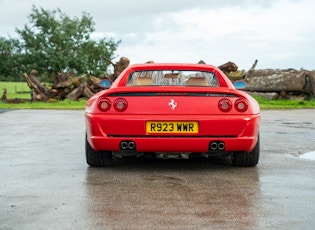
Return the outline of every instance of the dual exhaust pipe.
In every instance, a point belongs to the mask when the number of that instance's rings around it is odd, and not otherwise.
[[[214,141],[210,143],[210,150],[213,151],[224,151],[225,149],[225,143],[221,141]]]
[[[213,151],[224,151],[225,149],[225,143],[221,141],[212,141],[214,142],[210,142],[210,150]],[[122,141],[120,144],[120,149],[123,150],[134,150],[136,149],[136,145],[134,141]]]
[[[135,142],[133,141],[122,141],[120,144],[120,149],[123,150],[135,150],[136,146]]]

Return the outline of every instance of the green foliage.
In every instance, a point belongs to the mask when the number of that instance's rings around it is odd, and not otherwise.
[[[1,80],[8,80],[7,77],[3,77],[6,76],[13,76],[10,78],[16,80],[17,76],[14,73],[18,71],[20,59],[21,57],[21,51],[19,47],[20,45],[19,40],[13,39],[8,39],[1,37],[0,38],[0,70]]]
[[[4,103],[0,101],[0,109],[53,109],[72,110],[85,110],[86,100],[72,101],[68,99],[65,99],[67,100],[52,102],[26,102],[18,104],[10,104]]]
[[[315,108],[315,99],[313,98],[309,100],[268,100],[268,99],[257,96],[254,96],[254,97],[257,101],[259,104],[261,109],[300,109],[311,108]]]
[[[117,42],[112,39],[103,38],[98,41],[90,40],[91,33],[94,32],[94,23],[92,17],[87,13],[82,13],[81,18],[71,18],[64,13],[59,9],[51,11],[46,10],[42,8],[38,9],[34,5],[29,16],[30,25],[26,25],[21,29],[15,29],[21,39],[19,40],[0,38],[0,75],[11,76],[18,75],[36,69],[40,75],[50,76],[59,72],[91,73],[97,76],[106,73],[109,63],[105,62],[103,57],[107,57],[108,59],[112,59],[120,41]]]

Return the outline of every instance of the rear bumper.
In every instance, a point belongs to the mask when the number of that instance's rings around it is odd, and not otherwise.
[[[224,142],[226,152],[240,151],[245,151],[249,152],[253,149],[257,141],[257,137],[251,137],[229,138],[169,138],[163,137],[159,138],[145,137],[147,138],[139,137],[97,137],[93,136],[87,138],[93,149],[97,151],[103,150],[110,151],[120,151],[120,143],[123,141],[133,141],[135,144],[135,148],[137,152],[209,152],[209,146],[211,142],[216,141],[220,142]]]
[[[113,151],[117,152],[121,150],[120,145],[122,141],[134,141],[136,152],[209,152],[209,144],[213,141],[225,142],[225,152],[242,151],[250,152],[257,143],[258,138],[260,119],[260,114],[252,115],[224,116],[180,116],[164,118],[160,116],[151,116],[149,120],[190,120],[199,122],[199,133],[195,135],[178,136],[158,135],[149,135],[145,133],[145,123],[148,119],[147,115],[142,117],[138,115],[133,117],[131,116],[125,117],[119,116],[107,116],[96,114],[92,114],[86,113],[86,127],[88,142],[95,151]]]

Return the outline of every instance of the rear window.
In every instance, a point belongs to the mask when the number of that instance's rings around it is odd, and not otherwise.
[[[138,71],[131,73],[128,79],[127,86],[200,86],[219,87],[218,79],[215,74],[211,72],[195,71],[180,71],[165,70],[161,71]]]

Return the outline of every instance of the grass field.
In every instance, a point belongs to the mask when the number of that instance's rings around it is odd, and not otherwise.
[[[315,109],[315,100],[314,98],[309,100],[270,100],[256,96],[253,97],[257,100],[257,101],[259,104],[261,109],[306,109],[308,108]]]
[[[86,100],[73,101],[69,100],[65,100],[63,101],[59,101],[51,103],[45,102],[28,102],[17,104],[10,104],[4,103],[0,101],[0,109],[80,109],[84,109],[86,104]],[[261,109],[300,109],[311,108],[315,109],[315,99],[305,101],[293,100],[270,100],[255,96],[255,100],[256,99],[260,105]],[[7,88],[7,98],[10,99],[18,98],[25,99],[31,99],[31,91],[25,82],[0,82],[0,98],[2,95],[2,89]]]
[[[44,102],[26,102],[17,104],[9,103],[4,103],[0,101],[0,109],[67,109],[84,109],[86,104],[86,100],[73,101],[69,100],[63,100],[65,101],[50,102],[52,103]],[[31,99],[31,91],[26,82],[0,82],[0,97],[2,96],[3,90],[5,87],[7,90],[7,98],[10,99],[18,98],[23,99]]]
[[[7,89],[7,98],[9,99],[18,98],[27,99],[31,99],[31,91],[26,82],[0,82],[0,94],[2,97],[3,89]]]

